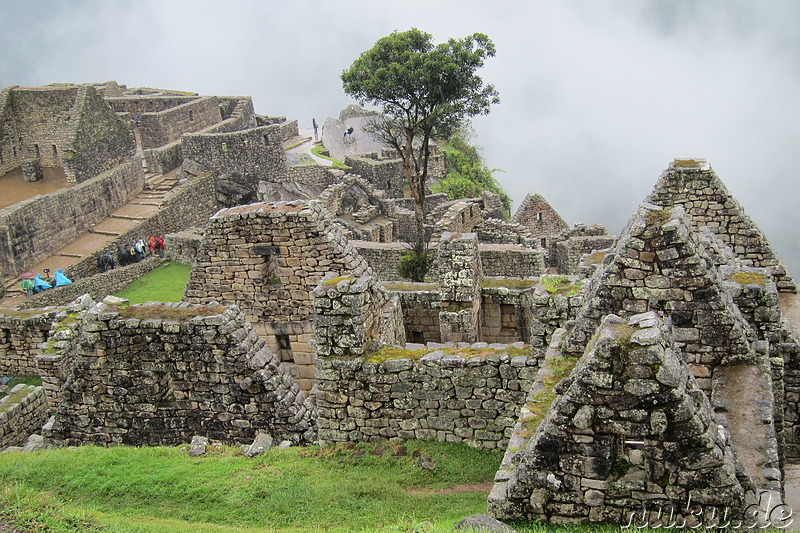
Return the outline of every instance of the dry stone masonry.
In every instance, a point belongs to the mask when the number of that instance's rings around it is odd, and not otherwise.
[[[591,521],[627,523],[630,515],[643,511],[665,509],[686,510],[697,504],[705,511],[742,519],[745,500],[756,501],[753,487],[742,480],[727,431],[715,423],[711,404],[701,391],[662,322],[653,311],[626,319],[609,316],[604,319],[594,339],[570,376],[559,384],[557,398],[525,450],[517,454],[517,466],[508,480],[495,486],[490,503],[491,510],[499,518],[536,518],[558,523]],[[677,516],[678,522],[696,517]]]
[[[419,439],[461,442],[485,448],[505,448],[520,408],[538,370],[538,359],[531,357],[523,342],[514,345],[478,343],[471,345],[430,343],[407,352],[415,356],[402,358],[402,349],[398,358],[378,363],[361,358],[351,359],[319,358],[317,364],[317,419],[320,442],[324,444],[339,442],[392,441]]]
[[[161,304],[130,306],[123,300],[110,298],[93,306],[85,313],[72,371],[63,386],[63,398],[56,412],[54,424],[48,436],[55,442],[70,445],[90,442],[95,444],[172,445],[187,442],[196,434],[231,443],[250,443],[259,431],[267,432],[279,441],[288,440],[298,444],[315,440],[314,420],[306,398],[289,375],[280,368],[278,360],[236,307],[171,305]]]
[[[719,236],[733,251],[737,256],[751,266],[769,268],[777,280],[779,290],[794,292],[796,287],[791,277],[764,234],[746,214],[742,206],[731,194],[707,162],[702,160],[676,159],[661,176],[646,201],[661,206],[681,205],[696,228],[707,227]]]

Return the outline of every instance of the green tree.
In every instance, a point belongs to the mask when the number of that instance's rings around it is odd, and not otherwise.
[[[361,105],[370,104],[379,108],[380,114],[372,118],[366,129],[400,154],[411,194],[414,200],[418,243],[425,243],[424,220],[424,204],[431,142],[437,132],[452,132],[470,117],[488,113],[491,104],[499,103],[497,92],[492,85],[486,85],[476,73],[486,59],[495,55],[495,47],[487,36],[480,33],[434,45],[431,35],[414,28],[404,32],[395,32],[378,40],[372,48],[362,53],[341,76],[345,92],[356,99]]]
[[[511,199],[494,177],[494,173],[502,169],[490,169],[485,165],[478,147],[469,142],[470,131],[464,128],[454,131],[442,145],[447,164],[447,176],[438,183],[442,192],[446,193],[450,199],[465,198],[480,196],[484,190],[489,190],[499,196],[503,206],[503,214],[506,219],[510,218]]]

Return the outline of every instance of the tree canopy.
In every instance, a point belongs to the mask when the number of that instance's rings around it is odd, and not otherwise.
[[[368,125],[368,130],[399,152],[416,209],[418,242],[424,242],[424,207],[425,187],[428,177],[429,144],[436,134],[448,136],[472,116],[489,113],[490,104],[499,103],[497,91],[491,84],[485,84],[476,73],[486,59],[495,56],[495,46],[486,35],[479,33],[435,45],[430,34],[414,28],[403,32],[395,32],[378,40],[372,48],[362,53],[341,76],[345,92],[356,99],[362,105],[369,104],[378,108],[380,112]]]

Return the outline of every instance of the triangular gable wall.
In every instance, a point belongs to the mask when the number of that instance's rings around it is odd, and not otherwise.
[[[719,516],[727,510],[729,517],[742,512],[746,494],[727,433],[715,423],[711,406],[684,362],[666,327],[652,311],[626,320],[613,316],[606,317],[593,341],[571,375],[556,388],[560,393],[525,450],[517,454],[517,467],[505,487],[506,500],[494,501],[489,510],[501,518],[543,519],[555,523],[584,522],[627,522],[632,513],[645,509],[656,512],[660,509],[677,511],[676,520],[692,505],[702,505],[705,513],[714,508]]]
[[[520,205],[512,218],[512,222],[520,224],[528,229],[535,238],[556,236],[568,230],[569,226],[554,208],[538,193],[536,194],[528,194]]]
[[[722,239],[744,263],[757,267],[770,269],[776,280],[779,290],[793,292],[797,291],[795,283],[763,232],[746,214],[742,206],[732,195],[707,162],[699,160],[674,160],[662,174],[646,201],[663,207],[682,206],[696,228],[707,226]]]
[[[749,327],[729,295],[722,288],[719,276],[698,245],[697,238],[682,208],[663,209],[644,203],[629,222],[614,251],[589,282],[586,304],[563,346],[564,353],[577,358],[581,355],[603,316],[610,314],[633,314],[654,310],[663,312],[672,319],[676,341],[680,343],[684,358],[700,381],[701,389],[710,390],[710,378],[714,368],[721,364],[733,364],[754,361],[747,337]]]

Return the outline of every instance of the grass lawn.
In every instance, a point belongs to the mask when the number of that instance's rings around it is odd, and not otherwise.
[[[9,388],[4,392],[0,391],[0,398],[7,396],[14,387],[19,384],[23,383],[29,385],[39,386],[42,385],[42,379],[37,376],[15,376],[5,384]],[[0,383],[2,383],[1,379]]]
[[[133,305],[150,301],[167,302],[180,302],[191,270],[190,266],[175,262],[169,262],[163,264],[141,278],[131,283],[114,295],[129,300]]]
[[[82,447],[75,449],[45,450],[28,454],[0,454],[0,522],[37,531],[190,532],[221,531],[451,531],[455,522],[474,513],[485,513],[488,489],[503,454],[499,451],[476,450],[461,444],[413,441],[400,448],[388,445],[353,445],[346,447],[272,449],[262,456],[248,459],[236,447],[223,447],[200,457],[189,457],[185,448]],[[417,467],[412,455],[417,449],[437,463],[433,472]],[[522,531],[547,531],[542,526],[528,526]]]

